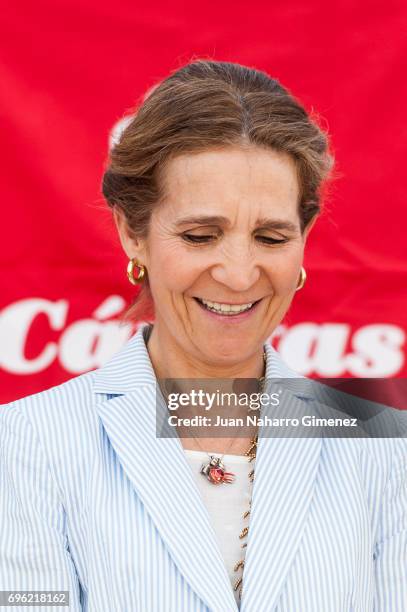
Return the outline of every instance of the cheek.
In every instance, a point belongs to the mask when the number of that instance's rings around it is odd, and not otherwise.
[[[292,292],[296,289],[299,277],[302,260],[302,250],[300,249],[290,253],[281,253],[274,260],[272,264],[268,266],[269,277],[277,295],[283,296]]]
[[[203,257],[193,256],[190,252],[186,252],[182,247],[169,246],[166,248],[160,248],[151,252],[150,264],[148,270],[151,289],[152,293],[157,295],[170,292],[179,293],[185,291],[196,282],[199,277],[205,270],[205,262]]]

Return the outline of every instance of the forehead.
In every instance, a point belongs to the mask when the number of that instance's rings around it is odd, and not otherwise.
[[[167,211],[175,214],[198,209],[216,213],[227,208],[237,209],[236,207],[260,214],[272,213],[292,218],[297,215],[299,188],[296,167],[292,158],[287,154],[259,147],[251,146],[246,148],[234,147],[180,155],[171,159],[162,172],[161,179]]]

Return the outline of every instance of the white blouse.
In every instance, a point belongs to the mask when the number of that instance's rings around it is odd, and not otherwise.
[[[253,485],[249,478],[249,472],[255,468],[255,458],[250,463],[248,457],[240,455],[224,455],[223,460],[226,470],[235,474],[235,479],[233,483],[225,483],[218,485],[211,484],[204,475],[199,472],[203,463],[209,461],[208,454],[202,451],[185,450],[186,458],[190,466],[198,488],[201,494],[203,501],[207,508],[230,579],[233,586],[243,573],[243,567],[234,572],[234,567],[238,561],[245,558],[246,547],[242,548],[242,544],[248,541],[246,536],[239,540],[239,535],[245,527],[249,526],[250,515],[243,519],[243,515],[249,508]],[[239,588],[234,593],[239,608]],[[221,457],[220,453],[210,453],[217,457]]]

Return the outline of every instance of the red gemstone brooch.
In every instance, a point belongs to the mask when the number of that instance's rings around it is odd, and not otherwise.
[[[235,479],[235,475],[231,472],[227,472],[225,466],[220,458],[211,455],[210,458],[209,463],[203,464],[200,471],[211,483],[216,485],[224,483],[232,483]]]

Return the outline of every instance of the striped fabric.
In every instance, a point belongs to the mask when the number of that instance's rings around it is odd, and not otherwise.
[[[143,324],[132,339],[103,367],[49,390],[0,407],[0,590],[70,590],[70,611],[102,612],[236,612],[238,608],[211,524],[178,438],[156,438],[155,377],[145,343],[150,327]],[[259,438],[241,608],[241,612],[407,612],[407,441],[403,438],[303,438]],[[268,343],[266,378],[295,377]],[[297,395],[298,410],[303,410],[308,400]],[[32,610],[67,610],[48,606]],[[23,612],[27,607],[12,607]]]

